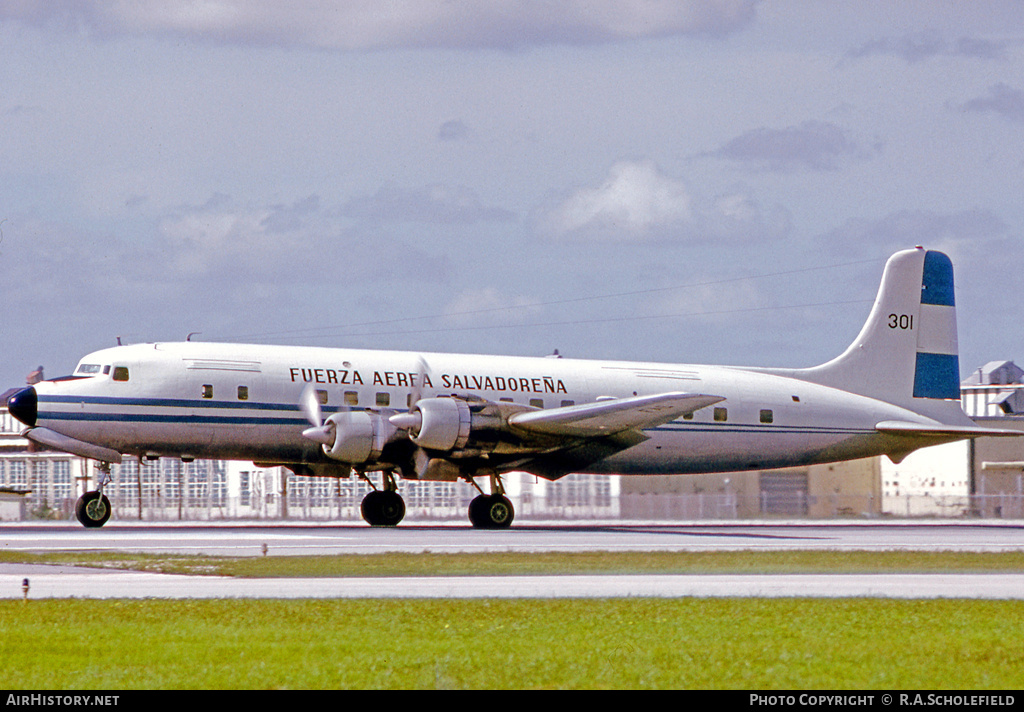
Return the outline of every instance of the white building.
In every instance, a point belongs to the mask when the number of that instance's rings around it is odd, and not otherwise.
[[[1000,484],[998,492],[986,491],[986,485],[996,481],[986,475],[1002,470],[1016,470],[1018,474],[1018,489],[1022,489],[1020,473],[1024,473],[1024,437],[1018,439],[984,438],[977,441],[960,441],[917,450],[896,465],[886,457],[881,458],[881,471],[884,513],[903,516],[955,516],[978,513],[983,507],[980,498],[1004,493],[1005,487]],[[961,383],[961,402],[966,415],[980,421],[991,419],[1004,421],[986,424],[996,427],[1016,427],[1018,419],[1013,416],[1024,414],[1024,371],[1011,361],[993,361],[976,370]],[[997,460],[979,460],[979,450],[986,452],[996,447],[1004,454]],[[1021,455],[1006,459],[1007,447],[1010,453],[1019,451]],[[998,446],[993,441],[1001,441]]]

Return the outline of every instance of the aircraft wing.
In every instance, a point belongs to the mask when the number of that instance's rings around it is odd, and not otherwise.
[[[601,437],[632,429],[636,430],[657,426],[726,399],[721,396],[670,392],[648,396],[636,396],[545,410],[521,412],[510,417],[508,421],[514,428],[531,433],[577,437]]]
[[[875,425],[876,430],[887,434],[959,439],[981,437],[1007,437],[1024,435],[1024,431],[990,428],[975,426],[967,426],[945,425],[939,423],[931,424],[924,424],[906,421],[881,421]]]

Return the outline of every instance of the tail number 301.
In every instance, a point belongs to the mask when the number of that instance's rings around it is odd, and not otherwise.
[[[888,325],[890,329],[897,329],[906,330],[914,328],[914,319],[913,315],[891,313],[888,317]]]

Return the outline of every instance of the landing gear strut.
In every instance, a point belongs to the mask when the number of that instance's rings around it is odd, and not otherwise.
[[[487,495],[482,493],[471,501],[469,508],[469,518],[474,528],[489,529],[504,529],[510,526],[514,518],[514,509],[510,500],[506,496],[499,476],[491,475],[491,494]],[[479,491],[479,486],[472,482],[477,487]]]
[[[368,493],[362,501],[360,509],[363,519],[372,526],[385,526],[392,527],[398,525],[404,517],[406,511],[404,501],[397,491],[397,486],[392,472],[383,472],[383,489],[375,489]],[[363,475],[363,479],[370,480]]]
[[[108,520],[111,514],[111,506],[109,501],[102,491],[104,487],[110,480],[110,464],[104,462],[97,465],[100,475],[97,490],[87,492],[76,501],[75,513],[77,518],[82,525],[88,528],[95,528],[102,527]]]

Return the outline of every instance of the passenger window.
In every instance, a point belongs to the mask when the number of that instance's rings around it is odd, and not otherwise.
[[[358,393],[355,391],[346,391],[344,394],[344,400],[345,404],[350,406],[354,406],[358,405]]]
[[[125,382],[129,380],[129,369],[126,367],[122,367],[114,366],[112,380]]]
[[[202,398],[207,399],[213,399],[213,386],[209,384],[203,384],[202,387]]]
[[[760,423],[773,423],[773,411],[769,409],[761,409],[760,412]]]
[[[714,420],[719,422],[723,422],[727,421],[727,408],[721,407],[716,407],[713,412],[713,416]]]
[[[378,392],[376,395],[376,406],[390,406],[390,394],[385,392]]]
[[[238,386],[237,392],[237,396],[239,400],[247,400],[249,395],[247,386]]]
[[[498,399],[500,400],[499,401],[504,402],[508,402],[510,403],[515,401],[512,398],[508,397],[502,397]]]
[[[561,402],[561,407],[565,407],[572,406],[576,403],[572,400],[564,400],[562,401]]]
[[[328,405],[328,391],[324,390],[318,390],[316,391],[318,402],[322,405]]]
[[[687,413],[682,416],[684,420],[693,420],[694,418],[694,413],[690,412],[692,413]]]
[[[537,398],[532,398],[529,400],[529,404],[534,407],[543,409],[544,405],[543,399]]]

